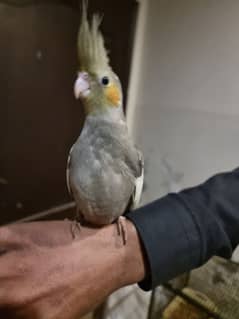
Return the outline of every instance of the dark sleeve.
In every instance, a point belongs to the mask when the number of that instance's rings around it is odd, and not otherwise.
[[[170,194],[164,197],[134,211],[129,213],[127,217],[135,224],[144,247],[149,267],[147,276],[143,282],[139,283],[142,289],[148,290],[173,278],[178,275],[198,267],[205,263],[209,258],[215,255],[227,258],[231,256],[233,250],[239,243],[239,168],[231,172],[219,174],[211,178],[207,181],[199,186],[184,190],[176,194]]]

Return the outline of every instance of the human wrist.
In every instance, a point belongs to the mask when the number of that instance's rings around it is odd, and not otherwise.
[[[96,236],[89,236],[90,246],[94,246],[95,254],[95,261],[97,264],[97,271],[95,275],[104,273],[108,275],[104,279],[104,284],[106,289],[114,291],[124,286],[138,282],[144,279],[146,271],[146,260],[143,247],[140,240],[138,233],[135,226],[130,220],[126,219],[127,236],[127,240],[126,244],[123,244],[121,236],[119,234],[115,223],[100,229],[96,231]],[[87,230],[91,233],[91,229]],[[100,279],[94,279],[98,281]]]
[[[144,254],[137,231],[132,221],[126,220],[127,234],[127,241],[125,245],[123,244],[122,239],[117,232],[117,228],[115,224],[104,227],[100,229],[82,228],[80,235],[80,240],[75,242],[70,250],[70,260],[71,258],[74,264],[79,265],[75,268],[78,278],[76,285],[82,289],[86,286],[87,293],[96,303],[114,291],[124,286],[138,282],[144,279],[145,275],[145,265]],[[97,282],[97,286],[95,286],[94,282]]]
[[[145,278],[146,272],[146,260],[144,250],[138,233],[133,223],[128,219],[126,223],[128,237],[126,245],[124,247],[125,251],[124,258],[124,267],[125,273],[124,271],[123,277],[125,281],[125,285],[136,283],[141,281]]]

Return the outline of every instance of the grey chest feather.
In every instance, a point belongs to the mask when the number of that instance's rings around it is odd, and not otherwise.
[[[128,137],[126,126],[121,125],[113,126],[104,124],[93,126],[86,123],[80,136],[73,146],[70,154],[68,172],[69,186],[78,208],[86,221],[101,225],[110,223],[125,212],[135,188],[135,181],[140,172],[138,153],[130,141]]]

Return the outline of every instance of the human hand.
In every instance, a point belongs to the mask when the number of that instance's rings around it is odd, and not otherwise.
[[[135,228],[131,223],[127,222],[129,240],[125,246],[119,244],[116,227],[112,225],[98,229],[81,227],[79,234],[75,240],[72,239],[69,220],[60,222],[42,222],[14,225],[0,228],[0,318],[49,319],[71,319],[84,314],[101,302],[113,291],[125,285],[141,280],[144,276],[143,259],[141,249]]]

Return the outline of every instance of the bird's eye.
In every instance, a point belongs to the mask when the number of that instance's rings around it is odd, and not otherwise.
[[[109,83],[109,78],[106,76],[105,76],[101,79],[101,83],[105,86],[107,86]]]

